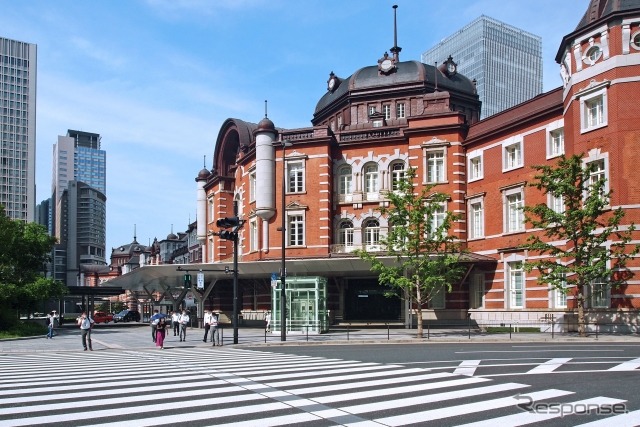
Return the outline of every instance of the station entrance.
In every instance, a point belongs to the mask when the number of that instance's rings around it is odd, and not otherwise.
[[[286,313],[286,323],[287,333],[315,334],[327,332],[329,328],[329,322],[327,308],[327,279],[319,276],[310,276],[308,277],[296,277],[286,278],[286,300],[287,304]],[[275,333],[281,331],[281,296],[282,282],[278,281],[277,286],[273,288],[272,293],[273,309],[271,323],[271,330]]]
[[[344,297],[345,307],[344,319],[347,321],[396,321],[400,319],[402,306],[401,299],[396,296],[389,297],[384,294],[390,290],[390,288],[380,285],[377,278],[364,278],[360,279],[349,279],[346,284]]]

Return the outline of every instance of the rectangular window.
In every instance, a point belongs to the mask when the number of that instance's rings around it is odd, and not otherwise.
[[[560,128],[549,132],[548,139],[548,144],[547,157],[550,158],[559,156],[564,154],[564,129]]]
[[[304,220],[303,215],[296,214],[294,215],[289,215],[288,218],[289,225],[287,230],[289,239],[288,240],[289,246],[304,246]]]
[[[470,202],[469,207],[469,218],[471,222],[470,227],[470,238],[475,239],[484,237],[484,215],[483,200],[475,200]]]
[[[250,250],[253,251],[257,251],[259,247],[258,246],[258,229],[257,222],[256,220],[252,220],[249,225],[250,227]]]
[[[591,306],[594,307],[605,308],[609,308],[610,304],[609,299],[609,288],[607,283],[605,279],[601,278],[601,279],[594,280],[591,284]]]
[[[386,120],[390,120],[391,118],[391,105],[386,104],[382,106],[384,118]]]
[[[476,309],[485,307],[485,291],[484,274],[475,274],[471,276],[470,297],[470,308]]]
[[[429,151],[427,155],[427,178],[428,182],[445,182],[445,174],[444,151]]]
[[[518,142],[510,145],[504,146],[503,156],[504,160],[503,164],[504,170],[509,170],[523,166],[522,143]]]
[[[562,289],[554,289],[554,307],[557,308],[566,308],[567,306],[567,289],[566,282],[567,281],[563,282]]]
[[[548,205],[551,210],[559,214],[564,213],[565,210],[564,199],[563,195],[556,195],[549,193],[548,195],[549,199],[549,203]]]
[[[469,159],[469,181],[477,180],[483,178],[483,159],[482,155],[478,155]]]
[[[302,162],[287,162],[288,178],[288,184],[287,193],[299,193],[304,192],[304,166]]]
[[[581,126],[581,133],[588,132],[606,126],[608,121],[607,94],[607,88],[608,82],[604,82],[588,88],[585,92],[576,94],[580,100]]]
[[[255,171],[249,174],[249,183],[250,189],[249,187],[250,193],[250,202],[255,202],[256,196],[256,175]]]
[[[504,193],[504,225],[505,223],[504,231],[508,233],[522,231],[524,230],[524,216],[523,209],[524,205],[523,196],[523,189],[521,188],[510,190]]]
[[[403,103],[397,103],[396,106],[396,117],[399,118],[404,118],[406,117],[405,108],[405,104]]]
[[[374,106],[369,106],[368,108],[369,116],[370,116],[376,113],[376,107]]]
[[[439,235],[439,229],[443,224],[447,213],[446,208],[444,204],[440,205],[433,213],[430,219],[430,225],[431,229],[428,235],[435,238]],[[446,232],[446,230],[440,230],[440,233],[444,235]]]
[[[445,291],[442,287],[433,294],[429,302],[428,307],[431,309],[444,309],[445,307]]]
[[[508,284],[510,308],[523,308],[524,300],[524,276],[523,263],[519,261],[517,262],[512,262],[508,263]]]

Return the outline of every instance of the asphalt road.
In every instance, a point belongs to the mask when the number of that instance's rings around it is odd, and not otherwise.
[[[41,426],[124,425],[249,426],[302,425],[306,427],[342,425],[373,426],[417,425],[434,426],[473,425],[499,426],[524,425],[559,426],[593,425],[622,427],[640,425],[640,399],[637,392],[640,375],[640,341],[635,337],[612,337],[572,341],[570,336],[550,341],[538,335],[529,341],[490,337],[465,340],[455,333],[439,341],[416,340],[408,333],[388,339],[382,331],[361,331],[346,341],[342,335],[328,335],[308,344],[304,336],[290,337],[284,344],[275,337],[264,337],[260,330],[241,330],[241,345],[232,345],[228,332],[222,348],[202,342],[202,330],[190,329],[186,343],[169,336],[164,350],[154,349],[148,325],[131,325],[96,327],[93,352],[82,352],[79,333],[75,328],[61,330],[54,339],[0,340],[0,426],[36,425]]]

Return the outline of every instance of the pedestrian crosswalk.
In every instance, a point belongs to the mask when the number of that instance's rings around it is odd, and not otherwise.
[[[640,411],[629,411],[625,414],[608,413],[606,418],[591,418],[578,414],[581,408],[607,408],[625,404],[625,400],[601,396],[577,396],[573,390],[545,389],[522,383],[469,375],[478,363],[471,361],[454,372],[436,372],[419,367],[277,353],[236,348],[220,349],[183,348],[166,351],[98,351],[91,353],[4,354],[0,359],[0,426],[89,426],[154,426],[178,424],[193,426],[264,426],[303,425],[313,427],[340,425],[364,427],[375,426],[431,425],[504,426],[532,424],[562,418],[564,423],[623,426],[640,424]],[[552,372],[561,360],[540,364],[538,370]],[[632,360],[626,367],[636,366]],[[562,411],[548,410],[561,407]]]

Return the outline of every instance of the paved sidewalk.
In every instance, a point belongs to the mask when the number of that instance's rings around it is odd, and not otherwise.
[[[347,345],[372,343],[383,344],[457,342],[463,343],[492,342],[554,342],[558,343],[575,342],[623,342],[640,343],[640,335],[636,334],[623,335],[601,334],[592,334],[585,338],[572,334],[528,333],[512,333],[488,334],[466,329],[435,329],[425,330],[423,339],[417,339],[415,330],[399,329],[374,329],[364,328],[332,329],[329,333],[317,335],[295,334],[287,334],[287,341],[282,341],[279,333],[265,334],[263,330],[256,328],[238,328],[238,344],[233,345],[233,329],[228,327],[220,331],[224,346],[265,346],[326,344]],[[139,350],[156,348],[151,338],[151,330],[148,324],[107,324],[97,325],[92,332],[93,351],[108,350]],[[56,330],[57,334],[53,339],[48,339],[44,336],[16,339],[0,340],[0,353],[21,352],[39,352],[82,351],[80,329],[70,325]],[[169,330],[165,342],[165,348],[188,347],[211,347],[211,343],[202,341],[205,330],[197,328],[189,328],[185,342],[181,342]]]

